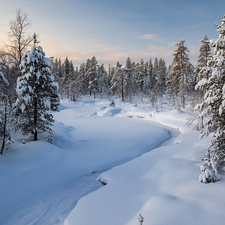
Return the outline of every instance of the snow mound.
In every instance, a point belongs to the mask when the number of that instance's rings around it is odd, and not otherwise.
[[[107,108],[102,112],[100,112],[96,113],[100,116],[113,116],[121,112],[122,109],[121,108],[113,107],[109,107]]]
[[[101,107],[99,107],[98,110],[104,110],[108,107],[103,106]]]

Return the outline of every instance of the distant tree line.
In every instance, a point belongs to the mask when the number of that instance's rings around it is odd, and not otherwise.
[[[136,106],[138,98],[144,102],[144,99],[148,99],[156,110],[162,110],[164,97],[167,94],[175,108],[185,108],[187,101],[191,103],[193,107],[199,100],[201,91],[195,90],[195,86],[199,80],[198,74],[192,64],[190,63],[188,55],[189,51],[184,45],[185,41],[183,40],[176,44],[177,48],[174,52],[173,57],[174,55],[173,63],[167,68],[164,59],[155,58],[153,63],[151,57],[147,63],[142,59],[137,63],[131,61],[130,57],[128,57],[124,66],[122,66],[118,60],[115,66],[109,65],[107,71],[104,64],[99,65],[95,56],[83,63],[78,67],[74,68],[73,62],[68,59],[68,57],[63,61],[59,58],[51,58],[51,62],[53,66],[52,72],[59,84],[59,91],[61,95],[61,98],[66,98],[75,101],[76,99],[85,95],[91,95],[95,98],[106,98],[110,99],[113,97],[129,102],[134,101]]]

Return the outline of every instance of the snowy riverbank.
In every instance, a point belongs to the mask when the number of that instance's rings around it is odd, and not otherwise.
[[[140,157],[122,165],[114,168],[100,175],[98,179],[108,184],[104,187],[82,198],[66,220],[65,225],[83,224],[84,225],[94,224],[103,225],[111,225],[120,224],[133,225],[138,224],[139,212],[144,216],[144,224],[161,224],[159,225],[175,224],[179,225],[202,224],[213,225],[211,224],[223,225],[225,222],[224,210],[225,204],[222,197],[225,193],[224,177],[222,174],[220,182],[212,184],[203,184],[198,181],[200,161],[209,142],[210,138],[199,140],[199,136],[198,132],[189,131],[186,125],[186,119],[189,117],[187,113],[177,110],[171,110],[171,111],[146,114],[143,113],[141,117],[145,117],[146,120],[156,121],[169,126],[179,129],[182,133],[173,143],[169,143],[145,154]]]
[[[208,144],[210,138],[199,140],[197,132],[190,131],[186,126],[186,119],[190,116],[188,108],[185,112],[178,110],[172,110],[168,104],[164,112],[156,112],[147,104],[141,104],[136,107],[129,103],[116,102],[116,108],[109,108],[107,100],[96,100],[85,99],[75,102],[62,102],[60,113],[53,113],[56,121],[54,128],[54,145],[47,143],[45,139],[33,143],[30,138],[25,139],[27,144],[22,144],[23,137],[18,134],[14,137],[15,143],[0,159],[0,178],[1,182],[0,205],[1,214],[0,224],[7,225],[22,225],[27,224],[48,225],[101,224],[113,225],[118,224],[134,225],[138,223],[137,219],[140,212],[144,217],[144,224],[220,224],[224,224],[225,218],[223,211],[225,205],[222,197],[225,193],[224,176],[220,175],[221,181],[214,184],[201,184],[198,180],[200,161]],[[103,187],[99,180],[108,184]]]
[[[56,120],[54,128],[54,145],[47,143],[45,139],[37,142],[33,142],[31,137],[26,138],[26,144],[22,144],[23,137],[18,133],[14,138],[16,144],[11,146],[0,158],[0,184],[2,192],[0,194],[1,201],[0,206],[1,213],[0,224],[62,224],[64,220],[75,205],[79,198],[93,190],[98,189],[101,185],[96,179],[101,172],[133,159],[157,146],[161,142],[169,137],[167,129],[156,123],[135,118],[133,111],[139,110],[149,112],[149,106],[145,105],[139,108],[134,108],[131,104],[123,103],[119,103],[118,108],[108,109],[108,101],[92,100],[86,99],[74,103],[66,102],[62,103],[60,113],[53,113]],[[110,115],[105,115],[104,111],[112,114]],[[126,116],[122,113],[128,113]]]

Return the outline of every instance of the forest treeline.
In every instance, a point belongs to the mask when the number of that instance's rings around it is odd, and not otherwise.
[[[136,106],[138,99],[142,100],[148,99],[156,110],[163,110],[163,98],[167,93],[175,108],[185,108],[186,101],[190,101],[193,106],[199,101],[200,95],[199,91],[194,89],[199,80],[198,72],[196,70],[200,65],[204,63],[205,48],[201,47],[201,53],[199,63],[196,68],[191,64],[188,56],[189,52],[185,45],[185,41],[183,40],[176,44],[176,48],[173,55],[173,62],[167,69],[165,59],[151,58],[146,62],[142,59],[138,62],[131,61],[130,57],[127,58],[124,66],[118,61],[115,66],[109,64],[107,70],[104,64],[99,65],[95,56],[94,56],[75,68],[72,61],[67,57],[63,60],[59,58],[50,58],[53,66],[52,73],[57,81],[58,81],[61,98],[68,98],[73,101],[84,95],[93,95],[93,98],[107,98],[111,100],[115,98],[125,101],[131,102],[133,101]]]

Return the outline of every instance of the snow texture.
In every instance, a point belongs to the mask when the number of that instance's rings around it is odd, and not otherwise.
[[[225,223],[224,209],[225,205],[223,198],[225,194],[224,176],[220,175],[221,181],[211,184],[204,184],[198,181],[200,160],[211,137],[199,140],[197,132],[190,131],[185,125],[190,111],[188,107],[185,111],[173,110],[167,105],[165,112],[155,112],[150,105],[140,103],[135,107],[129,103],[116,102],[115,110],[108,106],[108,100],[95,100],[87,98],[76,102],[63,101],[60,107],[61,111],[52,113],[56,122],[53,129],[54,145],[50,144],[45,141],[32,142],[28,136],[22,145],[23,138],[19,133],[14,137],[15,145],[11,145],[10,149],[0,157],[0,186],[1,190],[0,195],[0,224],[7,225],[63,225],[73,225],[77,224],[88,225],[113,225],[118,224],[125,225],[137,225],[140,213],[144,218],[143,224],[208,225],[214,224],[221,225]]]

